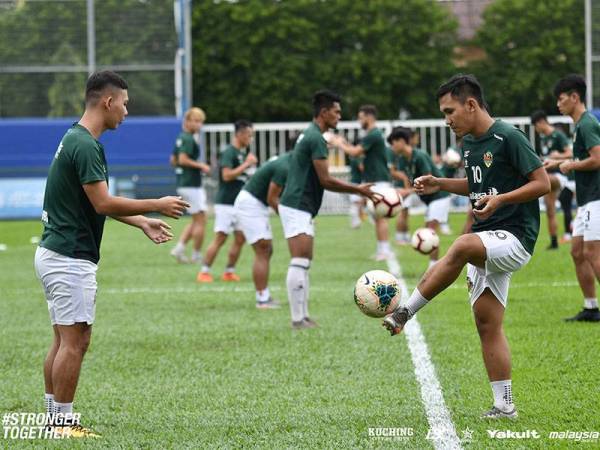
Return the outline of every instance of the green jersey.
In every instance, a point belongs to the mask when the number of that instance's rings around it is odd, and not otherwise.
[[[82,185],[102,181],[108,182],[107,166],[103,146],[82,125],[74,124],[62,138],[49,169],[44,197],[42,219],[44,226],[40,246],[72,258],[87,260],[97,264],[100,257],[99,251],[104,227],[105,216],[96,213],[84,190]]]
[[[413,148],[411,157],[410,159],[406,158],[406,172],[412,185],[415,179],[421,176],[430,174],[436,177],[443,177],[442,173],[433,162],[430,155],[426,152],[417,148]],[[450,193],[443,191],[439,191],[435,193],[427,195],[421,195],[420,197],[423,202],[428,205],[432,201],[447,197]]]
[[[590,157],[589,150],[596,146],[600,145],[600,125],[595,117],[590,112],[586,111],[577,123],[575,127],[573,146],[573,153],[575,160],[583,160]],[[575,171],[576,193],[576,197],[578,206],[582,206],[592,201],[600,200],[600,169],[589,171]]]
[[[388,166],[388,161],[385,142],[382,132],[377,128],[372,128],[362,140],[360,144],[364,151],[364,167],[363,180],[366,182],[389,182],[391,178]]]
[[[192,134],[187,132],[181,132],[177,139],[173,153],[177,161],[180,154],[184,153],[191,159],[195,161],[199,156],[199,148]],[[200,169],[199,169],[177,165],[175,171],[177,178],[177,187],[200,187],[202,183],[202,177]]]
[[[442,168],[440,170],[444,178],[454,178],[457,172],[457,167],[454,167],[447,164],[443,164]]]
[[[362,177],[363,175],[361,169],[361,164],[363,164],[363,156],[357,157],[349,157],[350,173],[350,182],[357,184],[360,184],[362,181]]]
[[[395,170],[407,173],[407,163],[405,158],[401,155],[395,153],[395,152],[391,151],[391,164],[395,169]],[[401,188],[407,188],[410,186],[406,186],[403,180],[394,179],[394,186]]]
[[[317,215],[321,205],[324,191],[314,167],[313,161],[327,159],[328,151],[325,140],[318,126],[313,122],[298,138],[289,160],[289,167],[286,185],[281,197],[280,203],[285,206],[309,212],[313,217]]]
[[[249,192],[256,198],[261,201],[264,205],[268,205],[267,200],[268,191],[271,181],[281,187],[285,187],[288,172],[290,153],[285,154],[270,160],[264,164],[257,170],[246,184],[243,189]]]
[[[236,197],[250,177],[246,170],[235,179],[230,181],[224,181],[222,172],[224,168],[234,169],[240,166],[245,160],[245,154],[243,150],[237,148],[232,145],[230,145],[221,152],[219,159],[219,186],[215,201],[216,204],[220,204],[233,205]]]
[[[560,153],[565,153],[565,148],[569,147],[569,141],[566,135],[561,131],[555,128],[550,135],[540,134],[540,156],[544,158],[548,157],[552,151],[557,151]],[[547,171],[550,173],[558,173],[561,171],[557,168]]]
[[[464,137],[462,147],[464,164],[469,186],[469,197],[473,207],[476,201],[486,195],[497,195],[513,191],[528,183],[527,175],[543,165],[524,133],[515,127],[497,119],[487,132],[479,138],[468,135]],[[505,204],[495,211],[487,220],[476,220],[472,228],[474,232],[493,230],[504,230],[513,234],[521,243],[528,253],[533,253],[539,231],[540,221],[538,198],[528,202],[516,204]]]

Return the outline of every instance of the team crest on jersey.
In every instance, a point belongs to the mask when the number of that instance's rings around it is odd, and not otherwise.
[[[492,153],[488,151],[483,155],[483,159],[485,166],[489,168],[492,165],[493,161],[493,157]]]
[[[182,143],[182,139],[177,139],[176,142],[176,147],[179,147],[177,148],[181,147],[183,142]]]

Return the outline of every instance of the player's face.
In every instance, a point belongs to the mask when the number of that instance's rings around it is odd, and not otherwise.
[[[203,121],[200,117],[196,116],[192,116],[187,122],[186,127],[191,133],[198,133],[202,127],[204,122]]]
[[[392,142],[392,150],[397,154],[404,154],[406,147],[407,147],[405,141],[402,139],[397,139],[393,141]]]
[[[439,109],[444,114],[446,123],[459,138],[469,133],[472,127],[472,111],[468,111],[468,100],[464,104],[452,96],[451,93],[447,93],[439,99]]]
[[[252,127],[248,127],[243,129],[237,133],[237,136],[241,146],[244,147],[249,147],[252,142],[254,135],[254,131]]]
[[[366,114],[362,111],[361,110],[358,114],[358,121],[362,129],[367,129],[369,125],[369,119],[367,114]]]
[[[322,117],[326,126],[330,128],[336,128],[338,123],[341,118],[341,107],[338,102],[334,102],[332,107],[322,110]]]
[[[123,121],[128,114],[127,106],[128,104],[128,91],[125,89],[115,89],[110,92],[110,95],[106,96],[103,100],[106,115],[105,116],[105,124],[108,129],[116,129]]]
[[[559,110],[562,115],[569,115],[573,112],[577,98],[576,94],[573,93],[569,95],[568,93],[561,93],[558,97],[557,102],[557,106]]]

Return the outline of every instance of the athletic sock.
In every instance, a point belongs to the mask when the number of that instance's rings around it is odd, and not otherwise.
[[[306,309],[304,304],[307,298],[306,287],[307,276],[306,273],[309,267],[310,260],[306,258],[297,258],[295,257],[291,259],[288,269],[286,281],[292,321],[295,322],[300,322],[304,317],[305,309]]]
[[[54,395],[52,394],[45,393],[45,405],[46,413],[49,414],[53,414],[54,412]]]
[[[396,232],[395,237],[396,241],[402,241],[403,239],[403,233],[401,232]]]
[[[428,268],[430,268],[435,265],[438,261],[439,260],[436,260],[430,259],[428,264]]]
[[[55,414],[72,414],[73,410],[73,402],[67,403],[62,403],[54,402],[54,410]]]
[[[206,265],[207,264],[202,264],[201,272],[206,273],[210,273],[211,271],[211,270],[210,266]]]
[[[409,314],[408,317],[409,319],[413,317],[418,311],[428,303],[427,299],[423,297],[419,290],[415,288],[409,299],[405,305],[404,305],[407,309]]]
[[[228,266],[225,270],[226,273],[235,273],[235,266]]]
[[[269,288],[267,287],[263,290],[257,290],[256,293],[256,301],[259,302],[265,302],[269,300],[270,296]]]
[[[381,243],[381,249],[382,253],[388,254],[391,253],[391,249],[390,246],[389,241],[380,241]]]
[[[585,298],[584,301],[584,308],[587,309],[597,309],[599,306],[597,298]]]
[[[305,272],[305,287],[304,291],[305,297],[304,295],[303,310],[303,314],[304,318],[309,318],[308,303],[309,305],[309,297],[310,281],[309,276],[310,260],[308,260],[309,266],[309,267]]]
[[[512,380],[503,380],[501,381],[494,381],[490,382],[493,393],[494,399],[494,406],[499,409],[505,412],[509,412],[513,410],[514,406],[512,392]]]
[[[554,247],[552,248],[558,247],[558,243],[557,236],[555,235],[553,236],[551,236],[551,247]]]
[[[201,260],[202,254],[201,256],[201,252],[196,250],[193,250],[192,253],[192,259],[197,260],[195,261]]]
[[[173,250],[173,252],[179,254],[183,254],[185,250],[185,244],[181,242],[178,242]]]

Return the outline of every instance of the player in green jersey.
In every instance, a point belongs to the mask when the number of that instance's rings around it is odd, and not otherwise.
[[[210,166],[198,160],[200,153],[199,147],[194,138],[194,134],[199,132],[206,118],[203,109],[195,107],[190,109],[184,114],[183,129],[177,138],[173,154],[173,163],[177,177],[177,194],[191,205],[187,212],[192,216],[192,222],[185,227],[177,244],[170,253],[180,263],[199,262],[201,258],[200,251],[204,237],[205,223],[205,212],[207,208],[206,193],[202,185],[202,174],[210,173]],[[193,248],[191,261],[185,256],[185,247],[189,239],[193,239]]]
[[[190,204],[177,197],[164,197],[160,199],[137,200],[113,196],[108,191],[108,172],[103,145],[98,140],[104,131],[117,128],[127,115],[128,85],[118,74],[110,71],[93,73],[87,81],[85,97],[85,111],[81,119],[70,128],[61,140],[49,169],[44,198],[42,218],[44,231],[35,255],[35,270],[45,292],[54,338],[44,362],[45,401],[48,414],[71,415],[82,362],[90,341],[95,314],[96,296],[96,276],[105,219],[108,215],[129,225],[139,228],[156,244],[172,239],[168,224],[158,219],[147,218],[141,214],[156,212],[172,218],[179,218]],[[62,428],[63,432],[73,437],[96,436],[93,432],[78,425]]]
[[[574,262],[578,281],[584,297],[584,308],[576,315],[566,320],[579,321],[600,322],[600,314],[596,292],[595,280],[600,280],[600,125],[596,117],[586,110],[585,100],[586,92],[586,83],[582,76],[571,74],[560,80],[555,86],[554,93],[557,98],[557,105],[561,114],[570,116],[576,125],[573,142],[574,160],[562,161],[558,160],[548,166],[552,168],[557,166],[564,175],[574,170],[576,186],[577,214],[573,224],[573,233],[571,254]]]
[[[468,196],[473,204],[476,222],[471,233],[458,237],[441,260],[426,272],[406,303],[399,306],[394,313],[384,318],[384,325],[393,335],[399,333],[410,319],[424,306],[454,282],[467,264],[467,281],[470,288],[470,299],[481,343],[483,358],[493,392],[494,402],[492,409],[481,416],[486,419],[513,418],[518,415],[512,397],[510,350],[503,329],[503,322],[511,274],[529,262],[539,231],[539,209],[538,198],[550,191],[550,184],[547,174],[525,135],[516,128],[490,116],[478,81],[471,75],[456,75],[440,87],[437,94],[440,109],[445,116],[446,122],[459,138],[464,136],[462,149],[467,178],[438,178],[429,174],[414,180],[415,189],[421,194],[432,194],[441,190]]]
[[[544,111],[538,110],[531,115],[531,122],[539,136],[541,147],[540,156],[544,162],[548,159],[557,160],[566,160],[572,158],[572,151],[568,138],[562,131],[557,129],[550,124]],[[544,197],[548,222],[548,229],[551,239],[551,243],[548,249],[558,249],[558,244],[557,232],[558,230],[556,219],[556,201],[562,193],[563,190],[568,189],[569,179],[559,171],[557,167],[552,168],[546,168],[551,184],[551,192]],[[565,218],[565,233],[570,233],[571,202],[572,196],[568,204],[563,204],[563,211]]]

